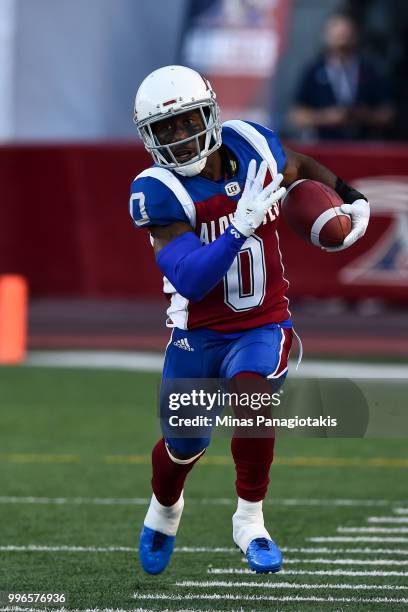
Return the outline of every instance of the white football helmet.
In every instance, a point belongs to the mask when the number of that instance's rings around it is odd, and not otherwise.
[[[134,110],[134,121],[146,148],[159,166],[174,170],[184,176],[193,176],[199,174],[203,169],[210,154],[221,146],[221,129],[218,105],[216,101],[216,96],[208,80],[194,70],[183,66],[172,65],[155,70],[144,79],[139,88],[136,95]],[[153,124],[167,117],[181,114],[194,109],[199,109],[205,127],[202,131],[188,138],[164,145],[160,144],[152,129]],[[195,140],[197,149],[197,155],[183,163],[178,162],[172,150],[175,146]],[[200,148],[200,138],[205,135],[204,146]]]

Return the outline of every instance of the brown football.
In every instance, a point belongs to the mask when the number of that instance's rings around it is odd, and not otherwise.
[[[317,181],[306,179],[294,182],[289,188],[282,201],[282,212],[290,227],[302,238],[313,245],[321,247],[333,247],[340,246],[351,230],[351,220],[349,215],[341,212],[340,207],[343,202],[339,195],[330,187]]]

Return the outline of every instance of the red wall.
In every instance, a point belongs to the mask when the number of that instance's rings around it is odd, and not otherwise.
[[[122,145],[83,145],[17,146],[0,148],[0,203],[1,217],[0,240],[0,273],[17,272],[28,277],[32,295],[77,295],[86,296],[150,294],[157,292],[161,286],[160,274],[155,270],[153,254],[145,232],[134,229],[128,213],[129,186],[132,179],[149,161],[149,156],[138,146]]]
[[[147,153],[137,145],[117,144],[79,145],[21,145],[0,147],[0,273],[18,273],[27,276],[32,296],[154,296],[161,292],[161,277],[155,266],[153,254],[145,231],[134,229],[128,213],[129,185],[134,176],[151,162]],[[281,220],[280,226],[281,244],[292,297],[339,295],[351,298],[372,295],[378,295],[400,301],[408,300],[408,280],[395,282],[377,280],[367,284],[343,284],[339,275],[343,268],[376,245],[393,222],[393,213],[380,212],[374,216],[364,240],[347,251],[335,255],[326,253],[301,241]],[[304,148],[292,145],[296,149],[311,154],[346,180],[388,175],[408,175],[408,147],[364,146],[323,146]]]

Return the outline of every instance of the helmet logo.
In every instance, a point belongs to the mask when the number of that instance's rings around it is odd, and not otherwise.
[[[234,196],[240,193],[241,189],[237,181],[233,181],[225,185],[225,190],[228,196]]]

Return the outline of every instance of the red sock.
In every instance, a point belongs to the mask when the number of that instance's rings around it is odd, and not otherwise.
[[[273,460],[274,446],[275,439],[273,430],[270,437],[259,437],[255,438],[245,437],[238,437],[234,435],[231,441],[231,451],[234,459],[236,470],[236,490],[239,497],[245,500],[255,502],[263,500],[265,498],[269,482],[269,471]],[[258,381],[251,380],[250,386],[256,383],[256,390],[262,392],[270,392],[269,384],[264,378],[257,374],[248,372],[242,372],[233,379],[242,378],[257,378]],[[239,384],[245,384],[245,381],[239,381]]]
[[[159,503],[165,506],[171,506],[180,498],[187,475],[201,456],[190,463],[186,464],[178,464],[171,460],[166,449],[164,440],[162,437],[154,447],[152,453],[152,460],[153,474],[151,483],[153,491]]]
[[[231,449],[235,464],[237,477],[236,482],[236,490],[239,497],[245,500],[255,502],[265,499],[269,482],[269,471],[273,460],[274,438],[237,438],[233,437],[231,443]]]

